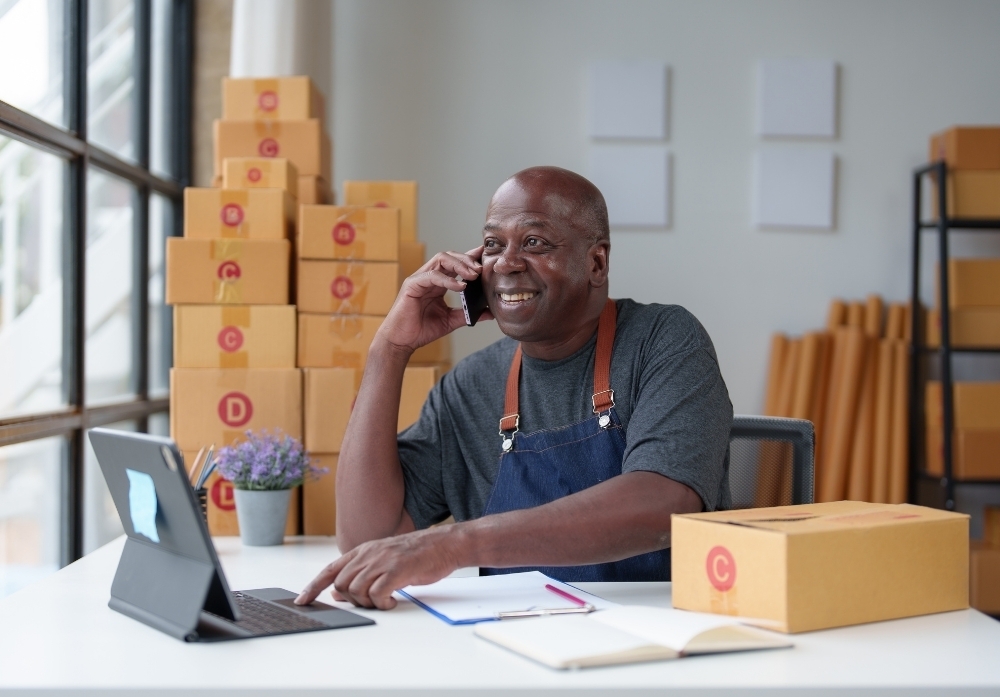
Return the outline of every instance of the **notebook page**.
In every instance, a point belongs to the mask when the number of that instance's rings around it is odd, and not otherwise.
[[[405,594],[393,594],[399,599],[411,599],[452,622],[468,622],[494,619],[497,613],[510,611],[574,607],[572,603],[545,589],[545,584],[551,584],[586,602],[592,603],[599,610],[618,606],[610,602],[552,579],[537,571],[520,573],[460,578],[447,578],[432,584],[421,586],[409,586],[402,589]]]
[[[619,606],[602,612],[590,615],[588,619],[640,637],[650,642],[667,646],[680,652],[699,634],[716,628],[732,626],[737,627],[741,624],[730,617],[672,609],[638,606]]]

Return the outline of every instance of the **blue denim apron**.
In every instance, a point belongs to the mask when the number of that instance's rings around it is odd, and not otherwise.
[[[521,352],[518,346],[509,374],[505,415],[501,422],[502,449],[498,474],[483,514],[488,515],[540,506],[581,491],[621,474],[626,441],[624,430],[614,409],[613,392],[610,388],[610,360],[615,331],[616,311],[614,301],[608,300],[600,319],[595,360],[594,415],[585,420],[568,426],[525,434],[517,431],[517,383],[520,371]],[[671,577],[670,548],[612,562],[578,566],[481,569],[482,576],[536,570],[564,582],[606,581],[669,581]]]

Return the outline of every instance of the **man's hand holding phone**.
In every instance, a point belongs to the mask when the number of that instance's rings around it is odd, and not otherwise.
[[[405,279],[395,302],[379,331],[377,337],[388,342],[398,349],[413,351],[445,335],[466,324],[466,312],[461,308],[451,308],[445,301],[445,293],[450,290],[460,293],[466,290],[470,282],[479,281],[482,270],[481,258],[484,247],[480,246],[464,254],[456,252],[442,252],[437,254],[412,275]],[[486,307],[485,294],[481,294],[483,312],[479,315],[478,320],[492,319],[492,315]]]

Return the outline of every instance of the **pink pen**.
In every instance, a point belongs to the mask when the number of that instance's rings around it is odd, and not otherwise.
[[[565,599],[570,601],[582,607],[589,605],[586,601],[576,597],[565,591],[550,584],[546,584],[545,589],[554,593]]]

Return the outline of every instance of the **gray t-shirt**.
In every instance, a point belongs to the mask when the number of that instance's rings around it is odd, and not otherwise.
[[[680,306],[652,304],[645,305],[626,299],[616,301],[619,312],[610,373],[617,414],[625,430],[626,442],[622,471],[653,471],[687,485],[701,497],[706,511],[729,508],[728,446],[733,410],[710,337],[694,316]],[[398,435],[398,447],[405,480],[405,507],[419,530],[453,515],[457,522],[481,517],[498,472],[501,447],[498,424],[503,412],[505,384],[517,342],[506,337],[462,360],[432,389],[416,423]],[[525,433],[565,426],[591,417],[596,334],[585,346],[564,360],[546,361],[523,356],[519,393],[520,430]]]

